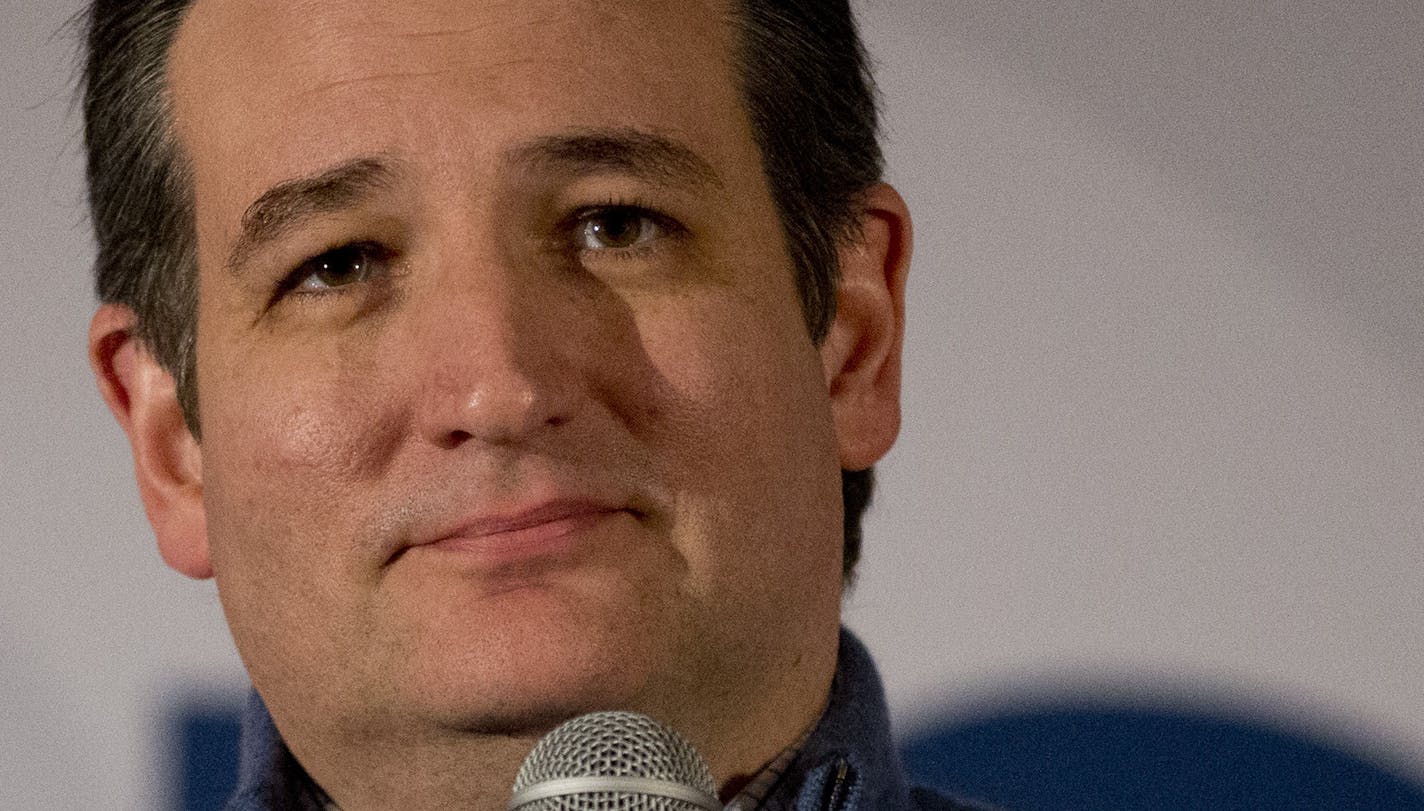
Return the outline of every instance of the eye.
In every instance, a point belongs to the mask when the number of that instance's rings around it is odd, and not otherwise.
[[[286,278],[278,292],[279,296],[288,291],[307,294],[320,294],[356,284],[370,281],[384,274],[390,257],[389,251],[380,246],[369,243],[354,243],[325,252],[302,263]]]
[[[578,217],[574,225],[573,236],[575,247],[580,250],[610,250],[621,251],[643,246],[665,235],[669,229],[664,220],[654,213],[640,207],[619,205],[602,207],[585,212]]]

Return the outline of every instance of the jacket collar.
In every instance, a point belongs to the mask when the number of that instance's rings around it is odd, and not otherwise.
[[[223,811],[322,811],[330,806],[329,802],[285,745],[264,703],[254,689],[250,694],[243,712],[240,749],[238,786]]]
[[[838,664],[827,709],[778,786],[769,795],[761,808],[765,811],[897,811],[910,808],[909,787],[893,742],[882,684],[868,650],[849,631],[841,629]]]

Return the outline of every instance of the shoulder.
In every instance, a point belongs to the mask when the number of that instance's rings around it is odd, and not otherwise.
[[[948,798],[930,789],[919,787],[915,787],[910,790],[911,808],[915,811],[999,811],[993,806],[976,802]]]

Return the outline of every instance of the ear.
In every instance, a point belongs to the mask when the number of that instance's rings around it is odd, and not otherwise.
[[[212,577],[203,502],[201,456],[198,443],[186,427],[179,407],[174,380],[143,347],[134,332],[137,320],[132,310],[123,305],[103,304],[91,322],[88,344],[90,361],[103,397],[131,442],[138,489],[149,520],[155,532],[162,557],[172,568],[192,578]]]
[[[905,284],[911,252],[912,233],[909,212],[901,196],[888,185],[878,184],[867,192],[861,201],[859,229],[854,239],[840,248],[835,318],[819,350],[830,395],[842,470],[860,470],[870,467],[889,450],[899,431],[901,354],[903,340]]]

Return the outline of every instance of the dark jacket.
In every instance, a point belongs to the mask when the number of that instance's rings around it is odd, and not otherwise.
[[[910,786],[892,738],[881,681],[869,653],[853,635],[842,629],[838,665],[827,710],[782,779],[762,803],[761,811],[988,811],[986,807],[951,800],[926,789]]]

